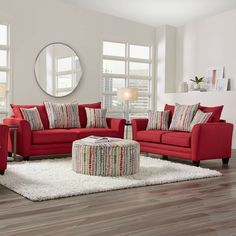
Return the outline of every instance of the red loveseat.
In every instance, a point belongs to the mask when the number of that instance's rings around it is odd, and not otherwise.
[[[217,107],[204,107],[200,106],[199,109],[206,112],[214,112],[208,123],[195,125],[192,132],[169,131],[157,130],[146,130],[148,119],[132,119],[132,131],[133,139],[139,142],[141,147],[141,152],[163,155],[166,159],[169,156],[192,160],[194,165],[199,166],[201,160],[216,159],[222,159],[223,164],[227,164],[231,155],[232,136],[233,130],[233,124],[227,123],[224,121],[220,121],[220,117],[223,106]],[[174,111],[174,106],[166,105],[164,110],[170,110],[170,119],[172,118]]]
[[[81,128],[61,129],[49,129],[49,123],[45,107],[44,105],[12,105],[12,109],[14,114],[11,118],[5,118],[3,122],[7,125],[18,125],[17,136],[17,154],[22,155],[26,161],[30,156],[50,155],[55,154],[64,154],[71,153],[72,149],[72,142],[76,140],[84,138],[91,135],[112,137],[123,138],[124,134],[125,119],[107,118],[108,128],[86,128],[87,119],[86,114],[85,107],[94,108],[101,108],[101,102],[91,104],[87,104],[79,105],[79,115],[81,126]],[[29,122],[24,120],[19,107],[28,108],[37,107],[45,130],[32,131]],[[13,135],[10,133],[9,137],[8,152],[11,153],[13,152]]]
[[[8,130],[9,130],[8,126],[1,124],[0,125],[0,174],[3,175],[7,166],[7,153],[8,137]]]

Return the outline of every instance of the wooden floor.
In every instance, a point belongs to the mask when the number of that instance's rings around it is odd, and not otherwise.
[[[227,236],[236,235],[236,154],[229,162],[229,168],[222,168],[221,160],[203,162],[201,166],[218,170],[223,173],[223,177],[207,179],[164,185],[145,187],[101,193],[41,202],[32,202],[0,185],[0,236],[14,235],[21,236],[63,235],[67,236],[74,235],[85,236],[89,235],[104,236],[129,235],[142,236],[156,235],[175,236],[193,236],[197,235],[208,236]]]

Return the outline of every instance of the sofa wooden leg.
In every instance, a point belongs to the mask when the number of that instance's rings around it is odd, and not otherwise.
[[[12,153],[10,152],[8,152],[8,157],[12,157]]]
[[[162,155],[162,160],[168,160],[168,156],[166,155]]]
[[[197,167],[201,166],[200,165],[200,161],[192,161],[193,165]]]
[[[4,175],[5,171],[6,170],[0,170],[0,175]]]
[[[229,161],[229,158],[222,158],[222,161],[223,165],[228,165]]]
[[[24,162],[25,161],[29,161],[29,156],[25,157],[23,157]]]

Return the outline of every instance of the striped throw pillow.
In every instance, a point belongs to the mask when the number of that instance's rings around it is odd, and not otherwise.
[[[44,102],[48,117],[49,123],[49,127],[50,129],[59,128],[80,128],[79,114],[78,111],[78,104],[64,104],[48,102]]]
[[[185,105],[175,104],[175,108],[172,120],[170,126],[169,130],[184,131],[191,131],[190,125],[197,110],[198,110],[199,102],[198,104],[190,105]]]
[[[33,130],[42,130],[44,129],[43,126],[38,109],[35,107],[33,108],[20,108],[21,111],[24,119],[28,121],[30,125],[32,131]]]
[[[191,132],[193,128],[196,124],[207,123],[210,118],[211,118],[212,114],[212,112],[208,113],[205,113],[200,110],[198,110],[193,119],[190,126]]]
[[[107,127],[106,117],[107,109],[99,109],[85,108],[87,117],[87,123],[86,127],[89,128],[107,128],[108,126]]]
[[[169,118],[170,111],[168,110],[166,111],[148,111],[148,121],[147,130],[168,130],[168,126]]]

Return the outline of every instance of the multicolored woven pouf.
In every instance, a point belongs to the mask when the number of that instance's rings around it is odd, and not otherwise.
[[[77,173],[89,175],[100,176],[118,176],[131,175],[136,173],[139,171],[140,161],[140,146],[138,142],[132,140],[116,139],[109,142],[93,143],[86,143],[82,141],[78,140],[73,142],[72,155],[72,166],[73,170]]]

